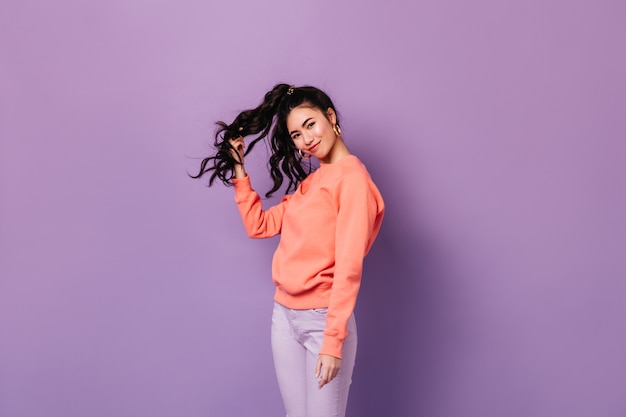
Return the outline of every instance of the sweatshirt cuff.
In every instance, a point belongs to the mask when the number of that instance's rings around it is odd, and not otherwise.
[[[249,175],[246,174],[246,176],[242,178],[237,178],[233,177],[231,180],[236,189],[239,187],[245,185],[246,183],[249,188],[250,186],[250,179]]]
[[[323,344],[321,349],[319,353],[321,354],[328,355],[341,359],[342,357],[342,351],[343,341],[335,337],[327,336],[329,335],[324,335]]]
[[[253,191],[251,185],[250,178],[247,174],[245,178],[232,178],[231,180],[233,184],[235,192],[235,197],[236,201],[245,200],[246,195],[247,196]]]

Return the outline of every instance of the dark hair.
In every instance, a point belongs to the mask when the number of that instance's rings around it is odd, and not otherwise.
[[[241,164],[231,154],[232,145],[229,140],[240,136],[259,135],[248,144],[244,155],[248,155],[259,141],[268,136],[272,153],[268,165],[273,182],[273,187],[265,195],[269,197],[280,188],[286,176],[289,181],[286,193],[294,191],[302,180],[309,174],[311,169],[309,164],[307,170],[287,130],[286,120],[291,110],[299,106],[304,105],[319,109],[328,118],[327,111],[330,108],[337,112],[329,96],[319,89],[311,86],[295,87],[285,84],[277,84],[272,90],[266,93],[263,101],[258,107],[241,112],[232,123],[228,124],[222,121],[216,122],[219,127],[215,135],[214,147],[218,150],[215,154],[202,160],[199,173],[191,178],[199,178],[213,170],[208,181],[210,187],[217,177],[222,183],[231,187],[235,164]]]

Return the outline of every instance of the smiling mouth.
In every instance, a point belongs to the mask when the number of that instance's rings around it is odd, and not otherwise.
[[[319,141],[318,143],[307,149],[307,151],[312,153],[313,152],[317,149],[320,143]]]

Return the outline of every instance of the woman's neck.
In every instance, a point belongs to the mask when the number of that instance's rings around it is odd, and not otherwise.
[[[338,162],[346,156],[351,154],[349,150],[341,137],[338,137],[333,147],[328,154],[322,159],[320,159],[320,164],[332,164]]]

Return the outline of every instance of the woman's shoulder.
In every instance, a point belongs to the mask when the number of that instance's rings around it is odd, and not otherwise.
[[[345,156],[342,160],[338,162],[339,166],[340,176],[342,178],[353,178],[364,177],[370,180],[370,175],[365,165],[356,155],[352,154]]]
[[[339,161],[335,163],[323,166],[317,173],[320,176],[321,182],[329,186],[335,187],[356,182],[358,183],[362,182],[367,183],[372,181],[369,173],[363,162],[356,156],[352,154],[344,157]]]
[[[338,174],[347,173],[354,171],[368,171],[363,163],[355,154],[350,154],[345,156],[338,161],[330,164],[324,164],[320,166],[317,170],[318,171]]]

